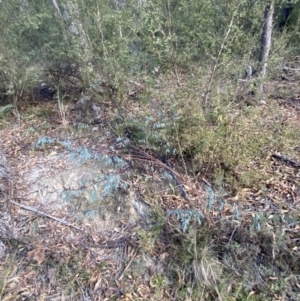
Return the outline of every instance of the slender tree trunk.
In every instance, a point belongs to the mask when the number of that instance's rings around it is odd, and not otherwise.
[[[261,65],[261,76],[263,79],[266,75],[268,59],[269,53],[271,48],[272,26],[273,22],[274,6],[274,0],[270,0],[267,4],[264,13],[264,19],[262,35],[261,42],[261,48],[260,50],[259,61]]]
[[[62,17],[59,7],[56,0],[51,0],[52,4],[54,7],[57,13],[60,17]]]
[[[57,0],[50,0],[57,14],[61,19],[64,24],[69,24],[68,28],[66,33],[65,31],[65,37],[67,41],[70,36],[70,34],[76,37],[78,44],[82,50],[82,54],[85,61],[89,64],[91,56],[91,47],[88,35],[84,28],[82,20],[80,20],[80,16],[78,2],[73,0],[74,1],[66,1],[63,10],[60,10]]]

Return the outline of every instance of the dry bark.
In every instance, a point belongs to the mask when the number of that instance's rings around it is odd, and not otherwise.
[[[261,72],[261,76],[263,79],[266,75],[268,59],[271,46],[272,29],[274,10],[274,0],[269,0],[265,8],[264,15],[264,20],[262,32],[261,43],[260,55],[259,56],[259,61],[262,67]]]

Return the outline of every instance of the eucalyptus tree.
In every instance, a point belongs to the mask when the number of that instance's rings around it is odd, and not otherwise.
[[[265,77],[266,73],[268,58],[271,47],[272,31],[273,26],[274,4],[274,0],[269,0],[265,8],[262,33],[261,46],[259,58],[259,61],[262,65],[262,69],[261,74],[262,78]]]

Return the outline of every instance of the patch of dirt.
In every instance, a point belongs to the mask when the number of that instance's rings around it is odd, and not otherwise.
[[[117,156],[117,152],[110,149],[107,141],[114,140],[113,135],[107,138],[107,131],[100,128],[97,132],[75,130],[72,126],[64,128],[36,120],[5,128],[0,131],[3,153],[6,155],[12,194],[5,201],[9,208],[2,217],[6,228],[0,226],[1,236],[9,231],[4,244],[0,241],[0,254],[3,258],[0,270],[1,275],[14,275],[3,288],[4,296],[3,300],[42,300],[43,296],[47,296],[47,300],[85,300],[97,296],[98,300],[110,300],[122,297],[126,300],[149,300],[155,289],[150,287],[147,272],[144,276],[148,279],[135,278],[134,272],[128,268],[143,263],[142,255],[137,252],[139,243],[137,232],[148,223],[147,218],[151,205],[135,192],[138,180],[136,175],[126,176],[130,169],[125,160]],[[149,189],[149,185],[162,193],[167,192],[162,203],[167,204],[167,200],[173,198],[167,194],[172,190],[169,185],[173,180],[163,167],[154,168],[152,176],[147,175],[145,185],[140,186],[141,191]],[[118,180],[118,186],[109,191],[108,186],[115,186],[111,179]],[[143,176],[143,164],[141,160],[138,178]],[[175,206],[180,208],[182,199],[178,197]],[[18,270],[10,270],[12,261],[16,265]],[[170,300],[167,294],[161,296],[161,300]],[[112,158],[120,158],[115,162],[106,164]],[[6,246],[13,243],[15,247],[6,249]],[[139,292],[131,292],[135,287],[139,287]],[[72,146],[62,143],[70,140]],[[80,294],[76,288],[83,285]],[[106,189],[108,196],[102,196]],[[123,184],[125,189],[119,189]]]

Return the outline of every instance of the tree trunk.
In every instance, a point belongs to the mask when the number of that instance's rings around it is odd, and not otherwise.
[[[82,50],[83,59],[89,64],[91,56],[91,47],[88,35],[84,28],[82,20],[80,18],[79,7],[77,1],[66,1],[65,5],[64,5],[63,9],[60,9],[58,4],[56,0],[50,0],[57,14],[61,19],[63,23],[68,25],[68,32],[77,38],[78,44]],[[67,36],[65,40],[68,40]]]
[[[56,0],[51,0],[52,4],[54,7],[57,13],[60,17],[62,17],[59,7]]]
[[[264,20],[262,34],[261,43],[261,47],[260,51],[259,60],[261,67],[261,76],[263,79],[266,75],[268,59],[269,53],[271,48],[272,26],[273,22],[274,6],[274,0],[270,0],[267,4],[264,13]]]

